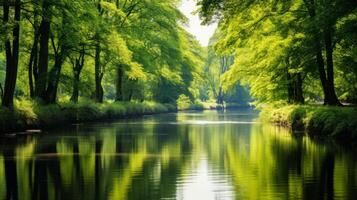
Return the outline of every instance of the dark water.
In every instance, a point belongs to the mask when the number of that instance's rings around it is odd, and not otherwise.
[[[0,199],[12,198],[25,199],[118,199],[190,199],[194,200],[227,199],[357,199],[357,151],[349,150],[330,144],[312,141],[308,137],[292,136],[287,130],[270,125],[256,122],[257,114],[249,110],[220,113],[215,111],[195,112],[149,116],[140,119],[108,123],[79,125],[65,130],[46,132],[37,135],[1,138],[0,153]]]

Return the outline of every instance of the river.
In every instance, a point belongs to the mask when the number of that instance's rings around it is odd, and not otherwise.
[[[1,137],[0,152],[0,199],[12,198],[25,199],[136,199],[140,200],[161,199],[190,199],[194,200],[239,199],[355,199],[357,195],[357,155],[355,150],[348,150],[331,142],[313,140],[300,134],[292,134],[286,129],[257,121],[258,113],[247,108],[233,111],[221,112],[216,111],[184,112],[146,116],[138,119],[120,120],[108,123],[81,124],[31,135],[11,136]]]

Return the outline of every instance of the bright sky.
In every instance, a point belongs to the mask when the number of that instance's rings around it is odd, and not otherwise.
[[[202,26],[198,14],[194,15],[191,13],[197,10],[197,8],[195,0],[182,0],[182,4],[179,8],[183,14],[187,15],[186,16],[189,20],[188,27],[185,27],[187,31],[194,35],[198,40],[202,46],[208,46],[209,40],[212,35],[213,35],[215,30],[217,26],[217,24],[215,23],[208,26]]]

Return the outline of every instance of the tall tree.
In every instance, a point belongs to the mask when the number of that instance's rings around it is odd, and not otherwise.
[[[10,0],[4,0],[3,5],[3,25],[6,27],[13,27],[9,30],[12,30],[12,35],[7,35],[5,40],[6,62],[6,73],[4,89],[4,93],[2,97],[2,105],[8,107],[13,107],[13,102],[16,83],[18,67],[19,58],[20,30],[21,0],[15,0],[13,4]],[[11,17],[10,7],[14,8],[13,20]],[[12,19],[14,24],[10,25]]]

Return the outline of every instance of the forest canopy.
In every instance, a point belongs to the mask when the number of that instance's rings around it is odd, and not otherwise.
[[[2,106],[12,107],[15,99],[32,99],[43,104],[54,104],[61,101],[71,101],[75,103],[82,99],[89,99],[99,103],[107,101],[151,101],[174,104],[180,101],[191,103],[209,101],[218,103],[233,102],[245,105],[253,99],[257,105],[278,102],[292,103],[319,102],[329,105],[339,105],[357,102],[357,50],[356,46],[357,30],[356,1],[346,0],[307,0],[289,1],[197,0],[198,12],[204,25],[217,21],[219,25],[207,48],[202,47],[194,36],[185,29],[188,20],[179,10],[180,0],[1,0],[0,53],[0,92]]]
[[[200,15],[204,24],[219,21],[219,29],[214,49],[219,54],[233,57],[234,61],[231,67],[223,75],[223,89],[227,90],[235,86],[239,82],[250,87],[252,96],[258,103],[285,102],[291,103],[320,102],[329,105],[341,105],[341,101],[352,103],[357,103],[357,2],[352,0],[305,0],[283,1],[271,0],[267,1],[219,0],[198,0]]]
[[[179,97],[188,99],[192,102],[199,99],[204,80],[202,75],[205,57],[205,51],[194,37],[184,29],[187,19],[178,9],[180,1],[176,0],[1,0],[0,55],[0,82],[2,106],[12,107],[15,98],[35,99],[44,104],[52,104],[62,100],[70,100],[77,103],[79,99],[91,99],[100,103],[106,100],[125,101],[140,101],[149,100],[164,103],[175,103]]]

